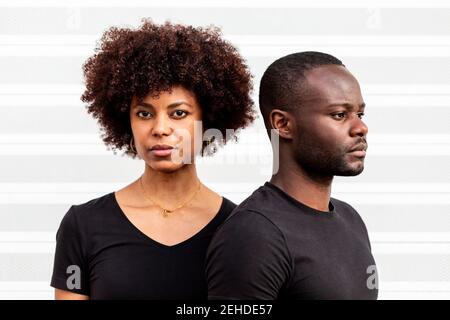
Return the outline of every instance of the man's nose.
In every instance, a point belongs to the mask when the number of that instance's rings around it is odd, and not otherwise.
[[[352,122],[352,126],[350,130],[350,135],[353,136],[359,136],[364,137],[366,136],[368,132],[368,128],[366,124],[362,121],[362,119],[357,116],[356,116],[354,121]]]

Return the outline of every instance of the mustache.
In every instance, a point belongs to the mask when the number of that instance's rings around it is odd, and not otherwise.
[[[363,138],[359,140],[351,146],[348,150],[348,152],[350,152],[358,150],[367,150],[368,147],[367,140]]]

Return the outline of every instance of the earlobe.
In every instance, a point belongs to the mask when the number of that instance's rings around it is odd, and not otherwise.
[[[278,109],[273,109],[270,114],[269,116],[270,124],[272,128],[277,130],[280,137],[280,138],[287,139],[292,139],[292,122],[290,114],[288,112]]]

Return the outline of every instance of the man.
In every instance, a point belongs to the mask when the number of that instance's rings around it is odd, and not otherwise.
[[[260,108],[268,131],[275,129],[279,137],[279,169],[272,178],[241,203],[218,230],[210,245],[207,260],[208,299],[376,299],[378,295],[376,269],[366,228],[360,216],[349,204],[330,197],[333,176],[355,176],[363,171],[367,145],[366,137],[368,129],[362,120],[365,106],[357,80],[336,57],[318,52],[302,52],[283,57],[271,64],[262,77],[259,96]]]

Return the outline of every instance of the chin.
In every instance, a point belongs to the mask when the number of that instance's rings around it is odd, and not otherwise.
[[[180,169],[185,165],[183,164],[178,164],[168,161],[163,161],[165,162],[155,163],[148,164],[153,170],[164,173],[172,173]]]
[[[336,174],[334,175],[339,176],[356,176],[362,173],[364,169],[364,165],[361,165],[357,167],[349,167],[343,170],[338,170],[340,171]]]

